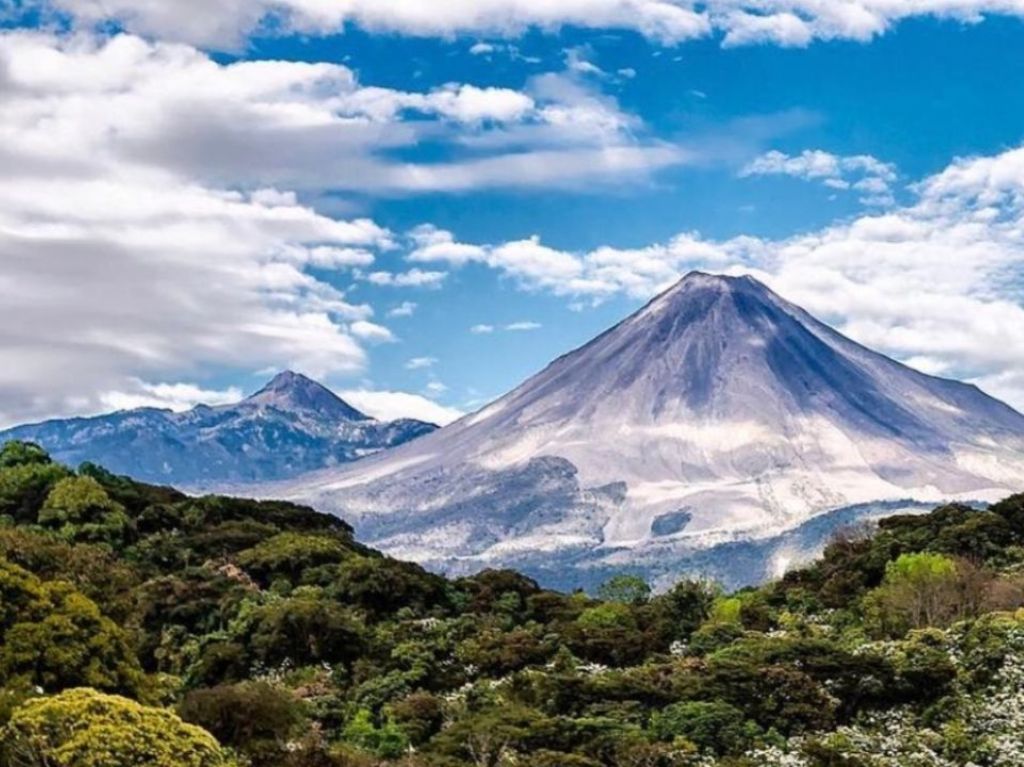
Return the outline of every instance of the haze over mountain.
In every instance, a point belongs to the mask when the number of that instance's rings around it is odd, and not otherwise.
[[[714,547],[737,541],[783,541],[811,521],[861,503],[862,515],[838,514],[843,523],[899,508],[897,501],[985,500],[1024,488],[1024,416],[973,386],[925,375],[853,342],[754,280],[692,273],[635,314],[581,348],[566,355],[490,406],[422,439],[352,465],[324,471],[267,491],[345,515],[368,540],[392,554],[456,571],[506,563],[532,571],[629,565],[658,569]],[[817,545],[828,535],[829,525],[817,525],[815,532]],[[763,551],[764,558],[782,556],[777,548]]]
[[[177,484],[196,488],[286,479],[302,473],[349,462],[382,449],[401,444],[436,429],[434,425],[414,420],[378,421],[357,410],[322,385],[302,375],[289,371],[278,374],[262,389],[237,404],[214,407],[201,405],[182,413],[152,408],[133,409],[94,417],[66,419],[18,427],[0,433],[0,443],[12,439],[35,441],[64,463],[75,465],[84,461],[99,462],[113,471],[146,481]]]

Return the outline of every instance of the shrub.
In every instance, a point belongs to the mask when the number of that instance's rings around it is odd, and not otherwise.
[[[62,767],[235,767],[235,762],[210,734],[198,727],[187,724],[169,710],[146,707],[125,698],[102,694],[90,689],[72,689],[54,697],[31,700],[19,707],[1,734],[6,762],[11,764],[39,767],[58,765]]]

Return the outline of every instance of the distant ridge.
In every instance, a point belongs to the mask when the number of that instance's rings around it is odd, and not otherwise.
[[[93,417],[56,420],[0,431],[0,442],[15,439],[38,442],[58,460],[73,465],[89,460],[140,480],[203,488],[289,479],[306,472],[341,464],[408,441],[437,429],[435,425],[413,420],[380,422],[360,412],[318,382],[290,370],[277,375],[261,389],[237,404],[212,407],[202,404],[182,414],[148,407]]]
[[[697,551],[733,541],[766,540],[835,510],[877,502],[993,499],[1024,488],[1024,416],[968,384],[928,376],[853,342],[753,279],[693,272],[616,326],[567,355],[484,409],[418,441],[350,466],[324,471],[267,491],[343,514],[372,545],[452,572],[505,563],[524,569],[558,567],[571,560],[578,568],[645,563],[662,568]]]

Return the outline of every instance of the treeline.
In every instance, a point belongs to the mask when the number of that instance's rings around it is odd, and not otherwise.
[[[759,589],[723,594],[713,584],[691,579],[658,596],[629,573],[611,579],[596,598],[547,591],[520,574],[499,570],[451,581],[363,547],[342,521],[292,504],[184,495],[174,490],[139,484],[87,463],[72,472],[29,443],[8,443],[0,451],[0,761],[1,767],[372,767],[391,763],[414,767],[711,767],[872,767],[1024,764],[1024,495],[980,511],[954,504],[925,515],[889,518],[870,534],[849,533],[835,540],[818,563]]]

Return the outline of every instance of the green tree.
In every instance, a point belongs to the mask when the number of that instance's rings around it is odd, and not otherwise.
[[[705,580],[683,580],[676,584],[666,593],[657,600],[660,604],[665,605],[676,628],[675,634],[678,639],[687,637],[700,627],[710,616],[713,605],[721,590],[715,583]]]
[[[130,521],[123,507],[110,498],[103,486],[92,477],[68,477],[57,482],[47,497],[39,514],[39,524],[56,529],[65,539],[91,542],[123,543],[130,526]]]
[[[186,724],[169,710],[146,707],[127,699],[83,688],[70,690],[53,697],[30,700],[18,708],[5,728],[1,731],[5,764],[16,767],[234,767],[236,763],[209,733],[196,726]]]
[[[365,651],[365,627],[356,615],[342,606],[312,594],[302,594],[295,597],[272,602],[254,609],[250,619],[251,625],[248,642],[255,658],[267,666],[276,666],[286,660],[301,665],[320,663],[352,663]]]
[[[267,683],[246,681],[241,683],[191,691],[185,697],[179,706],[178,713],[185,721],[201,727],[213,734],[221,743],[252,755],[267,754],[274,761],[278,761],[287,742],[298,734],[304,719],[301,705],[290,692]]]
[[[389,715],[401,728],[413,744],[420,745],[440,731],[444,721],[444,700],[426,692],[416,692],[391,704],[387,710]]]
[[[887,565],[884,582],[865,598],[865,607],[876,630],[892,635],[901,635],[910,629],[944,625],[959,613],[959,581],[957,563],[952,559],[941,554],[922,552],[902,555]]]
[[[46,465],[52,463],[51,459],[44,449],[34,443],[19,441],[11,441],[4,443],[0,449],[0,468],[29,465]]]
[[[134,692],[141,681],[141,671],[124,630],[102,615],[97,605],[69,584],[59,581],[42,581],[21,568],[0,559],[0,680],[17,680],[53,691],[76,686],[87,686],[113,691]]]
[[[617,574],[606,581],[598,588],[598,597],[605,601],[635,605],[645,604],[649,599],[651,594],[651,588],[645,580],[637,575],[625,574]]]
[[[371,712],[366,709],[359,709],[343,730],[343,736],[345,740],[361,749],[372,752],[384,758],[396,758],[400,756],[408,749],[409,741],[402,729],[392,719],[386,719],[379,727],[374,724]]]
[[[324,534],[308,534],[285,532],[268,539],[251,548],[241,552],[238,556],[238,563],[263,584],[268,584],[278,575],[297,582],[303,571],[316,566],[339,563],[352,555],[350,547],[337,537]]]
[[[15,523],[30,524],[36,523],[39,511],[51,489],[57,482],[69,476],[70,472],[64,467],[46,460],[24,460],[21,449],[12,449],[11,445],[20,445],[24,443],[6,443],[3,453],[7,453],[6,459],[0,462],[0,515],[10,516]]]
[[[742,711],[722,701],[691,701],[671,705],[653,715],[651,729],[657,738],[666,741],[681,738],[694,744],[704,750],[710,750],[720,754],[738,753],[749,747],[760,731],[754,723],[747,721]]]

